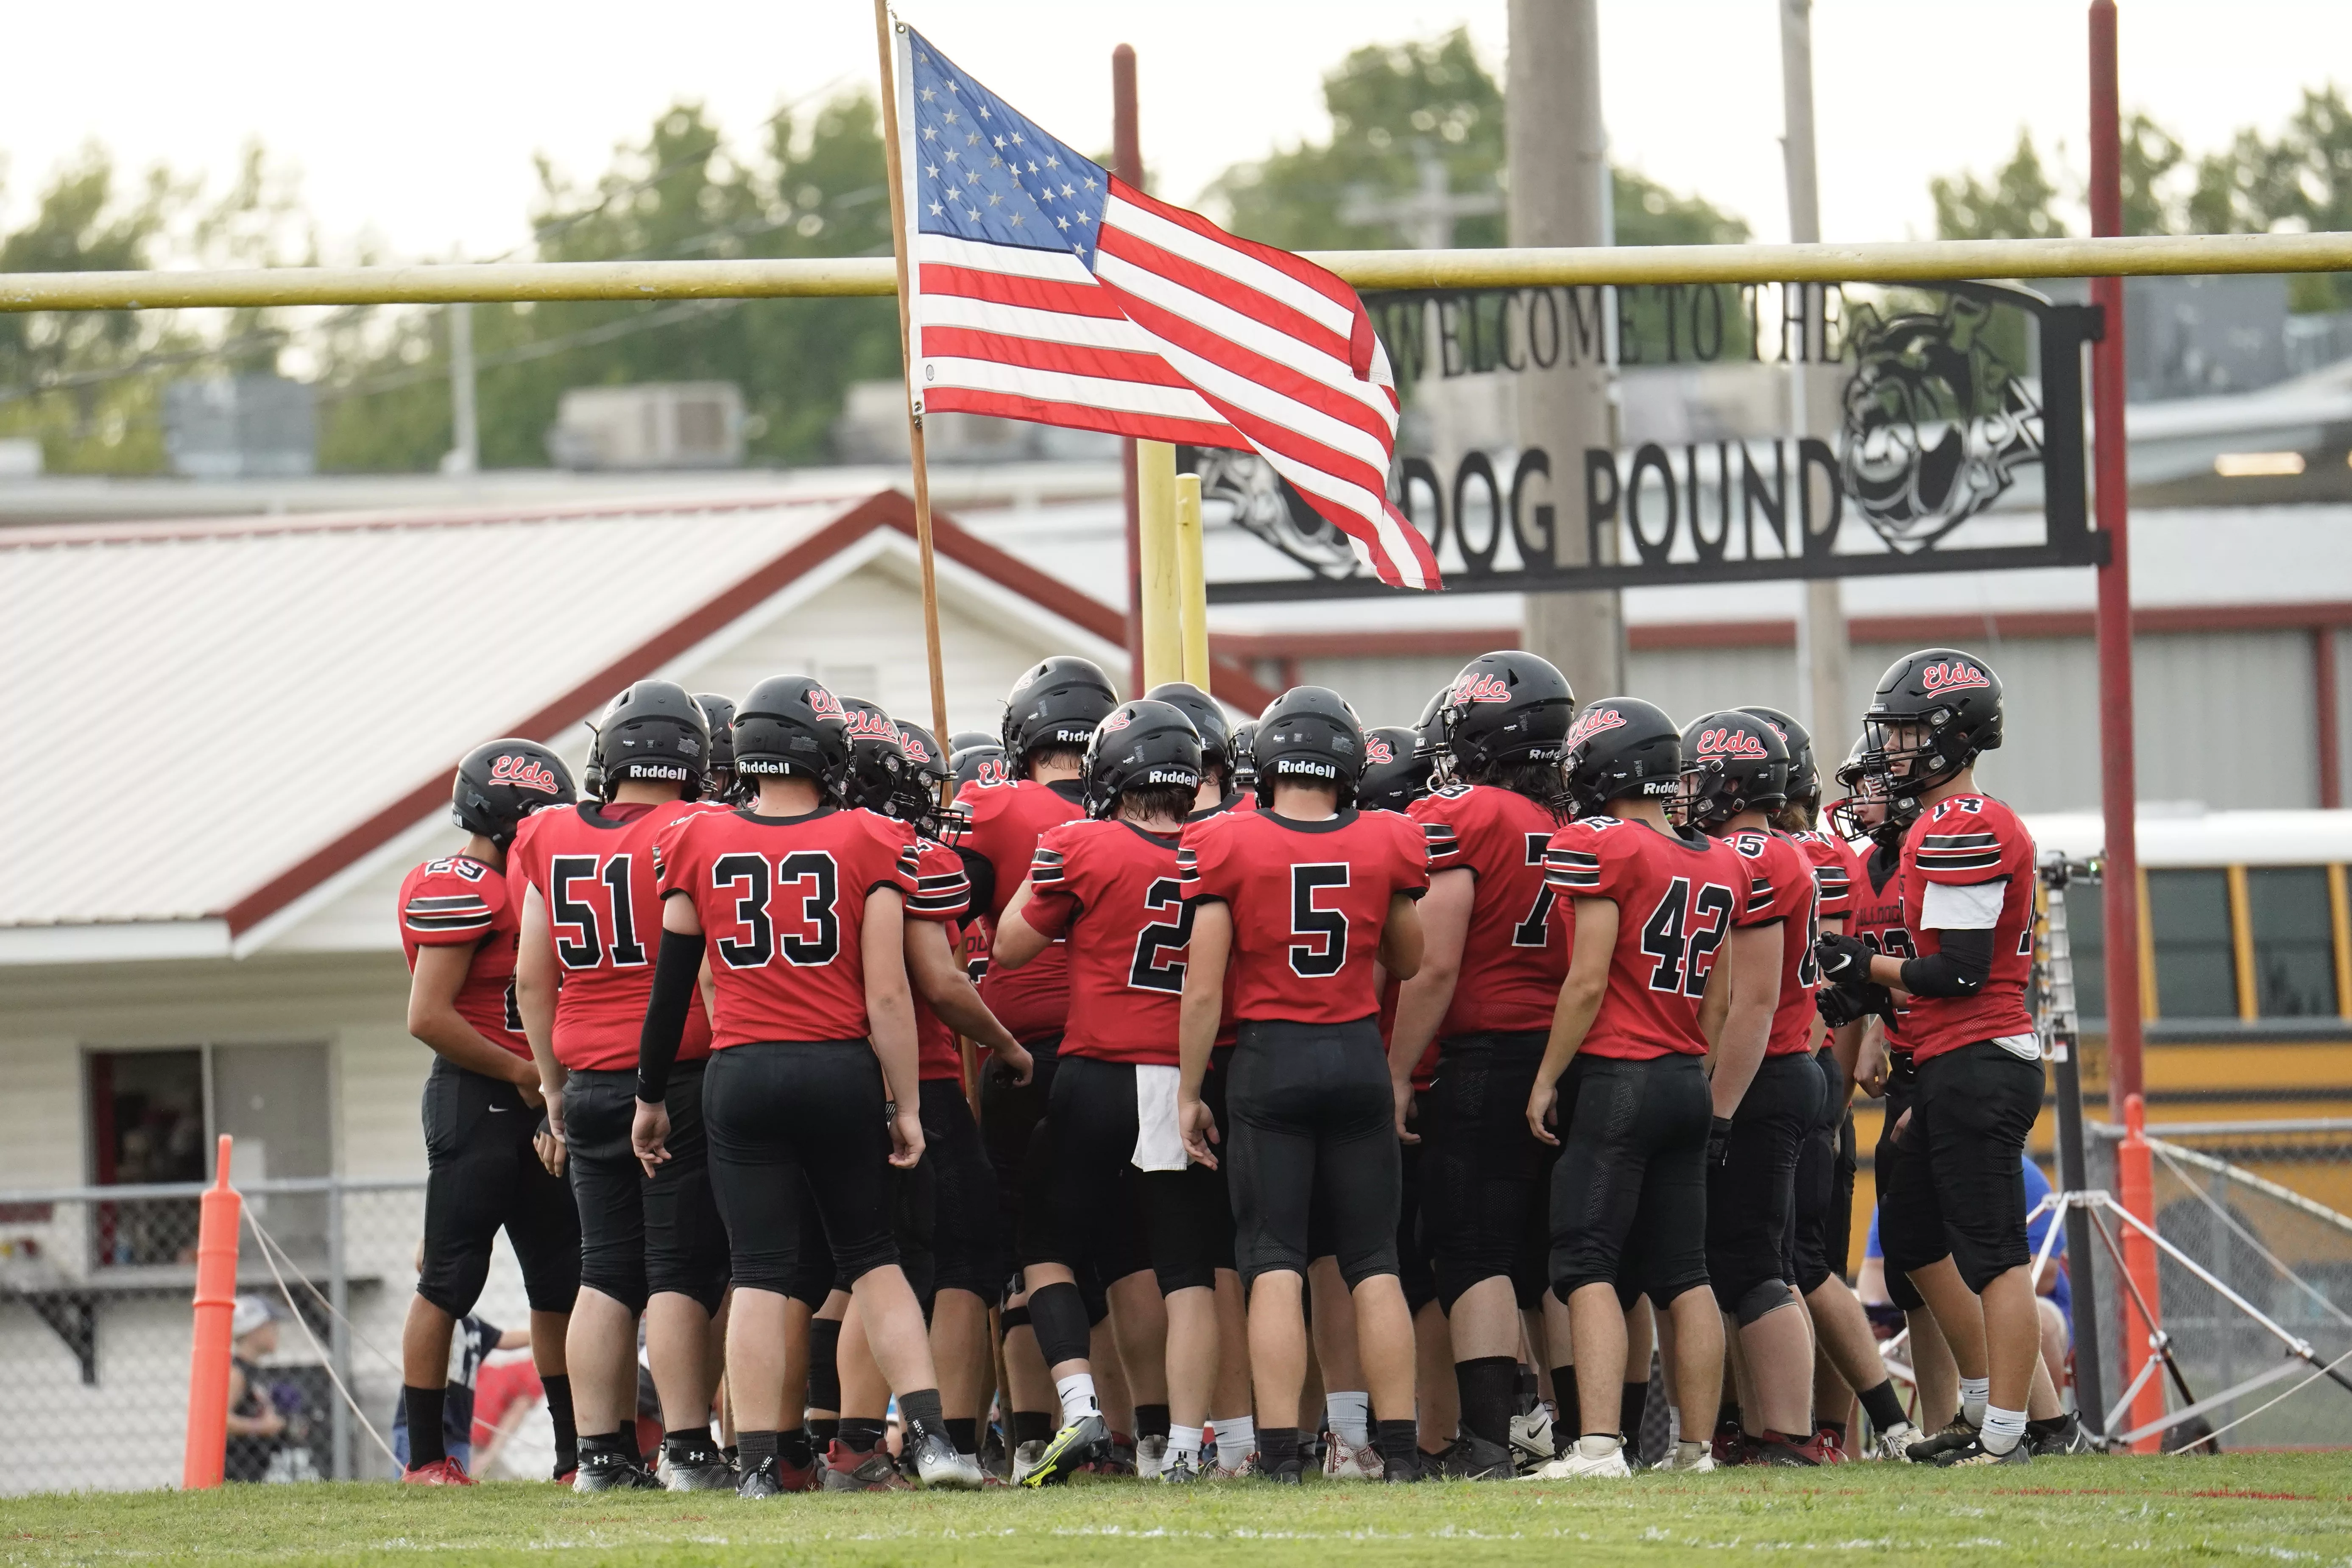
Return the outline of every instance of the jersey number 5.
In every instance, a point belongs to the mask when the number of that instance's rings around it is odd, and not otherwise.
[[[822,851],[802,851],[781,858],[772,869],[764,857],[745,852],[721,856],[712,868],[713,889],[737,889],[736,920],[746,934],[743,939],[721,939],[714,944],[722,959],[733,969],[763,967],[777,952],[796,967],[829,964],[840,951],[840,922],[836,909],[839,876],[832,855]],[[799,915],[807,929],[806,934],[783,934],[780,942],[769,908],[772,892],[801,889]]]
[[[600,862],[596,856],[562,855],[551,858],[549,874],[551,921],[556,931],[556,952],[565,969],[592,970],[602,967],[607,956],[594,905],[573,896],[574,884],[602,881],[609,890],[614,928],[608,960],[614,968],[641,967],[647,962],[646,947],[636,937],[632,896],[632,857],[622,853]],[[563,935],[567,927],[579,933],[576,941]]]
[[[1162,877],[1150,882],[1143,901],[1149,913],[1171,915],[1173,919],[1147,922],[1139,931],[1130,968],[1129,987],[1174,994],[1181,992],[1186,965],[1182,957],[1166,958],[1163,954],[1181,952],[1190,944],[1192,909],[1183,903],[1178,879]]]
[[[1350,868],[1347,863],[1292,865],[1292,935],[1310,940],[1292,942],[1287,952],[1293,972],[1305,978],[1325,978],[1339,973],[1346,963],[1349,924],[1345,911],[1318,908],[1314,899],[1318,889],[1348,887]]]

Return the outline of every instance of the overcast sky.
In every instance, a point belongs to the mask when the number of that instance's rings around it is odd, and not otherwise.
[[[1,215],[19,220],[35,188],[85,140],[101,142],[126,163],[205,171],[217,190],[251,138],[293,166],[331,253],[365,232],[398,257],[495,256],[526,238],[535,153],[584,183],[672,100],[698,99],[740,139],[782,103],[875,76],[871,11],[861,0],[703,0],[674,9],[576,0],[563,6],[504,0],[412,0],[393,9],[289,0],[118,0],[100,14],[66,5],[16,6],[9,18],[9,83],[0,94]],[[911,0],[906,15],[966,68],[1064,138],[1086,147],[1108,142],[1108,50],[1126,40],[1139,51],[1145,152],[1169,195],[1188,202],[1226,165],[1326,132],[1319,78],[1355,45],[1433,35],[1464,22],[1498,75],[1507,44],[1505,0]],[[1816,0],[1814,28],[1824,237],[1847,242],[1929,234],[1928,175],[1995,163],[2025,124],[2079,174],[2084,142],[2084,5],[2066,0]],[[1774,0],[1601,0],[1606,116],[1617,161],[1743,216],[1765,239],[1786,238]],[[2345,0],[2122,0],[2122,93],[2203,151],[2249,122],[2273,129],[2338,62],[2352,81],[2352,4]]]

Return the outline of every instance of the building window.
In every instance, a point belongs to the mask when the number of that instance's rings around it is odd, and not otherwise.
[[[2239,1017],[2235,961],[2228,899],[2228,874],[2221,869],[2165,869],[2147,871],[2148,910],[2154,958],[2158,1016],[2169,1019],[2224,1019]]]
[[[2286,868],[2249,868],[2245,873],[2259,1016],[2265,1017],[2336,1016],[2339,1013],[2327,873],[2322,866]]]
[[[2077,881],[2066,889],[2065,906],[2078,1020],[2104,1019],[2106,1016],[2104,935],[2103,887],[2097,881]]]

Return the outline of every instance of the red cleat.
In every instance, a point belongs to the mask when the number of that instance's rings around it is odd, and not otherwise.
[[[1796,1447],[1818,1464],[1832,1464],[1847,1462],[1850,1458],[1843,1446],[1841,1435],[1830,1428],[1821,1428],[1808,1441]]]
[[[425,1486],[475,1486],[476,1482],[455,1458],[445,1458],[424,1466],[406,1469],[402,1477],[404,1484]]]

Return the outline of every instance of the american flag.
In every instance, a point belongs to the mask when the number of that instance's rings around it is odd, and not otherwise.
[[[912,224],[910,350],[920,411],[978,413],[1167,442],[1255,451],[1350,540],[1362,562],[1389,584],[1433,590],[1443,585],[1427,541],[1387,498],[1400,403],[1388,360],[1358,295],[1336,276],[1289,253],[1229,235],[1200,216],[1150,197],[1069,148],[961,70],[919,33],[901,26],[896,36],[902,184]]]

